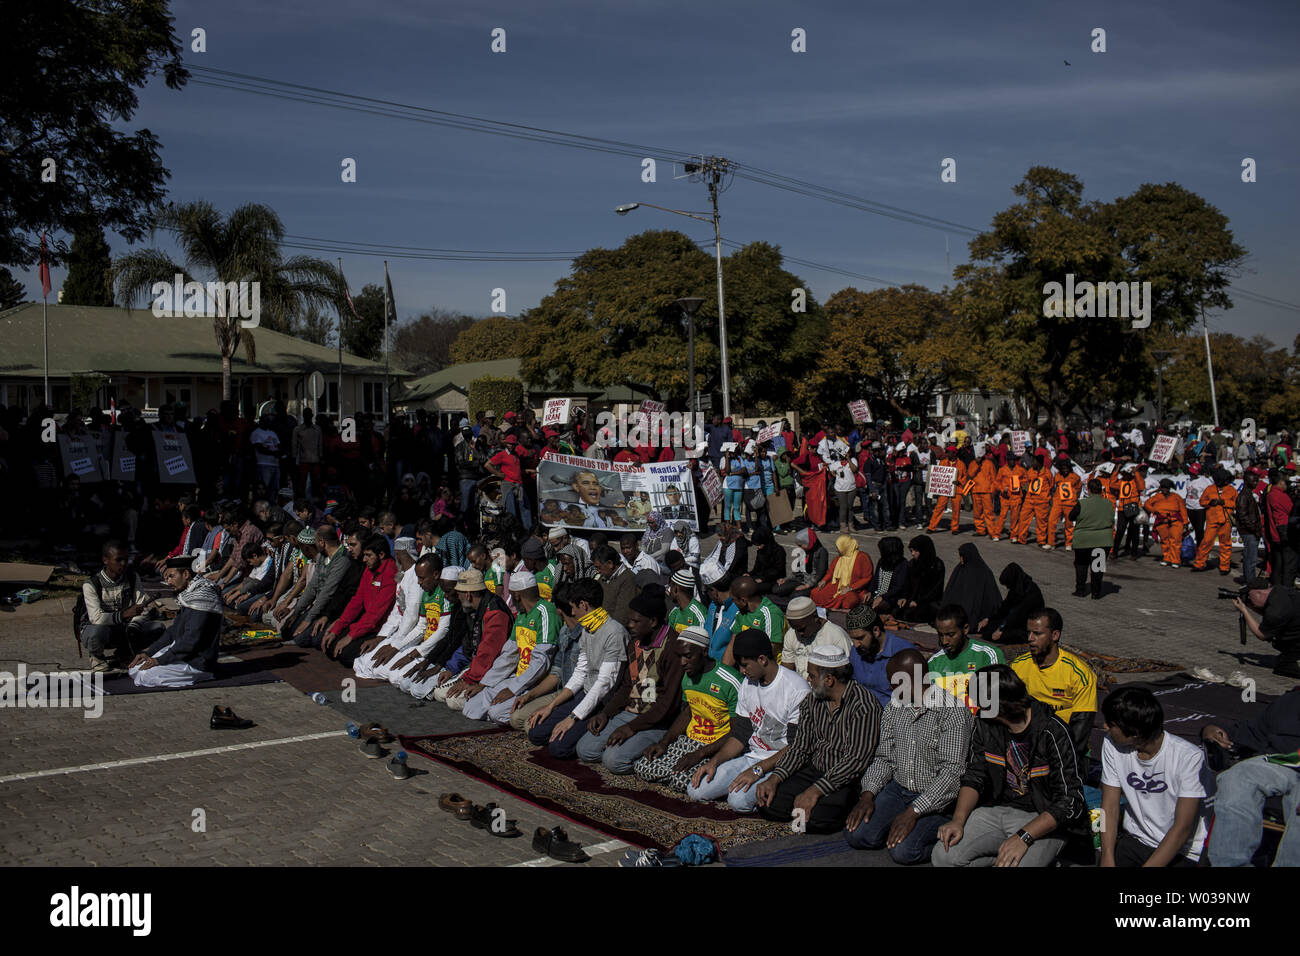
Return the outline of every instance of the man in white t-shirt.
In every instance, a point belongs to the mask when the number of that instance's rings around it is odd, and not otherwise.
[[[1163,712],[1157,697],[1144,687],[1126,686],[1108,695],[1102,706],[1107,735],[1102,748],[1101,867],[1135,867],[1192,866],[1198,863],[1208,835],[1208,805],[1214,792],[1214,775],[1206,766],[1203,751],[1191,742],[1163,730]],[[1123,815],[1123,833],[1118,826],[1121,793],[1129,804]]]
[[[279,459],[280,443],[276,432],[271,429],[272,421],[271,415],[263,415],[259,420],[259,427],[253,430],[250,436],[250,441],[254,449],[259,478],[270,492],[279,488]]]
[[[696,768],[686,791],[690,800],[708,801],[726,797],[728,805],[738,812],[751,813],[757,808],[757,786],[774,768],[793,736],[800,704],[811,689],[807,681],[792,670],[780,666],[771,657],[771,644],[762,632],[748,628],[734,638],[733,651],[737,665],[746,678],[740,688],[735,716],[732,721],[732,734],[716,754]]]
[[[1185,496],[1185,505],[1191,522],[1196,534],[1196,539],[1198,543],[1203,535],[1205,528],[1205,510],[1200,499],[1205,490],[1213,484],[1213,479],[1198,465],[1193,465],[1190,477],[1186,487]]]

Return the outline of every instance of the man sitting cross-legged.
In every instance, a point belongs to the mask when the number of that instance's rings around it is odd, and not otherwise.
[[[873,757],[879,734],[881,704],[870,691],[854,679],[848,653],[834,646],[814,647],[808,658],[808,674],[812,692],[801,701],[796,732],[771,774],[757,786],[757,802],[762,816],[773,821],[792,821],[806,832],[827,833],[841,829],[858,795],[858,781]]]
[[[193,558],[182,556],[165,560],[163,575],[165,581],[178,596],[179,609],[173,621],[151,646],[132,660],[128,672],[138,687],[187,687],[199,682],[212,679],[217,659],[223,618],[223,608],[219,589],[210,579],[192,572]]]
[[[952,821],[941,825],[930,859],[935,866],[1049,866],[1065,843],[1060,829],[1082,818],[1086,807],[1078,760],[1067,726],[1053,716],[1051,707],[1034,698],[1009,665],[989,665],[977,671],[977,680],[996,681],[996,698],[990,683],[989,696],[998,703],[995,714],[977,719]]]
[[[708,657],[709,634],[701,627],[689,626],[679,633],[677,640],[684,674],[681,681],[682,706],[677,718],[661,740],[647,748],[634,767],[637,776],[649,782],[663,784],[681,792],[687,791],[696,765],[717,753],[729,738],[740,688],[740,675],[732,668]],[[766,635],[756,632],[766,642]]]
[[[541,598],[536,579],[532,572],[525,570],[510,574],[508,580],[509,590],[520,613],[515,617],[511,635],[489,674],[482,681],[483,689],[465,701],[463,711],[466,717],[477,720],[485,719],[502,724],[509,724],[514,698],[535,686],[548,674],[557,643],[560,622],[558,612],[552,603]],[[504,673],[492,673],[508,662],[513,664]]]
[[[957,699],[938,685],[927,691],[925,686],[926,660],[918,649],[905,649],[890,657],[887,670],[894,696],[883,710],[879,743],[874,757],[861,780],[862,793],[845,824],[847,842],[856,849],[887,849],[894,862],[907,865],[929,860],[940,827],[951,819],[950,813],[959,790],[974,719],[963,698]]]
[[[689,799],[704,801],[725,797],[729,806],[739,812],[753,812],[757,805],[757,786],[779,762],[797,728],[800,703],[811,691],[809,683],[794,670],[777,664],[771,654],[771,644],[762,632],[752,629],[737,634],[732,648],[745,679],[740,688],[732,732],[719,751],[695,770],[687,790]]]
[[[396,601],[396,566],[391,557],[387,542],[381,534],[372,534],[366,538],[362,546],[361,557],[364,569],[359,585],[341,615],[329,626],[321,644],[321,649],[329,656],[338,660],[346,666],[351,666],[359,655],[370,651],[383,639],[377,634]]]
[[[666,606],[660,587],[650,586],[631,600],[628,618],[629,640],[627,650],[629,664],[601,710],[589,719],[587,732],[577,743],[577,756],[585,762],[600,762],[613,774],[629,774],[646,749],[660,740],[677,717],[681,700],[680,692],[682,668],[675,630],[666,622]]]

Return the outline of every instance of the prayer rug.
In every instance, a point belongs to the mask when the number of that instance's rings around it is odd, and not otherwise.
[[[768,821],[755,814],[735,814],[723,802],[695,803],[664,787],[647,783],[631,775],[622,776],[609,773],[602,766],[553,759],[544,748],[536,748],[523,733],[504,728],[493,728],[472,733],[399,738],[405,750],[426,756],[547,811],[638,847],[668,850],[688,834],[698,832],[714,837],[724,851],[739,845],[789,834],[789,825]]]
[[[233,653],[244,662],[256,664],[305,694],[339,692],[343,678],[355,679],[357,687],[380,686],[389,682],[381,680],[357,678],[353,670],[326,656],[322,651],[267,640],[245,650],[234,649]]]

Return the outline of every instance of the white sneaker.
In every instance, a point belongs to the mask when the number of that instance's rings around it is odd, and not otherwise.
[[[1226,682],[1225,678],[1212,671],[1207,667],[1199,666],[1190,671],[1191,675],[1205,682],[1222,684]]]

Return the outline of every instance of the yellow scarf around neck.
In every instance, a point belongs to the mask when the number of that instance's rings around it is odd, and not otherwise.
[[[584,629],[589,633],[594,633],[608,621],[608,612],[602,607],[593,610],[581,618],[579,622]]]

